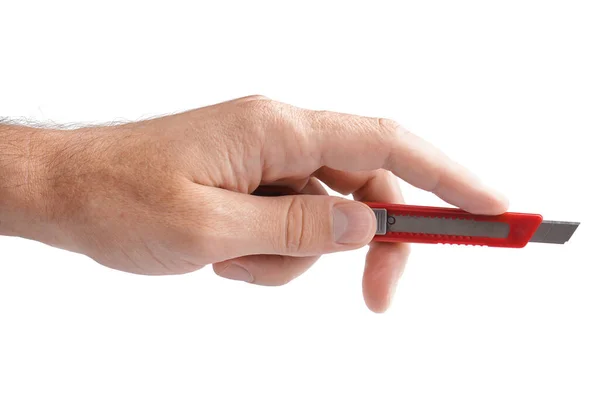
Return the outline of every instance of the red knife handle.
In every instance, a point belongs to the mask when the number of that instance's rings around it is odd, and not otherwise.
[[[366,202],[371,208],[387,210],[388,216],[404,216],[437,218],[458,219],[479,222],[498,222],[508,225],[508,234],[504,237],[465,236],[404,232],[388,232],[383,235],[377,235],[372,239],[376,242],[403,242],[441,244],[452,244],[475,245],[494,247],[519,248],[524,247],[529,241],[543,220],[542,215],[508,212],[498,215],[484,215],[472,214],[457,208],[435,207],[397,204]]]
[[[508,234],[504,237],[466,236],[405,232],[387,232],[382,235],[375,235],[372,242],[401,242],[439,244],[451,244],[474,245],[493,247],[518,248],[525,247],[543,220],[542,216],[538,214],[532,214],[509,212],[499,215],[484,215],[472,214],[457,208],[436,207],[370,202],[364,202],[374,209],[386,209],[388,216],[399,215],[403,216],[456,219],[468,220],[478,222],[498,222],[507,224],[509,229]],[[274,196],[297,195],[298,193],[286,187],[272,186],[261,186],[253,194],[261,196]]]

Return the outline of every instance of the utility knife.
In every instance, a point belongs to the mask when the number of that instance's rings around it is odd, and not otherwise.
[[[579,222],[544,220],[543,215],[530,213],[506,212],[499,215],[482,215],[470,213],[458,208],[448,207],[436,207],[374,202],[364,202],[373,210],[377,223],[377,229],[372,241],[377,242],[400,242],[434,244],[476,245],[489,247],[522,248],[529,243],[565,244],[569,241],[580,224]],[[252,194],[263,196],[278,196],[299,194],[285,188],[265,186],[260,188]]]

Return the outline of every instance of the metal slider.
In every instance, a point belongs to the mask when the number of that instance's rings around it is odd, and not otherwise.
[[[377,223],[376,235],[385,235],[387,232],[387,211],[386,209],[376,208],[372,208],[373,211],[375,215]]]

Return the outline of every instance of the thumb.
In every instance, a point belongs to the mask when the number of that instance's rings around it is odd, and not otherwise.
[[[227,258],[258,254],[272,254],[302,257],[355,249],[365,246],[370,242],[376,232],[376,221],[374,213],[371,208],[363,203],[327,195],[298,195],[275,197],[262,197],[216,189],[221,192],[221,204],[227,204],[227,213],[221,214],[219,232],[227,232],[221,245],[228,250]]]

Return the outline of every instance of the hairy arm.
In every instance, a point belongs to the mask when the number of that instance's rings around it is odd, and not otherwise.
[[[49,222],[49,205],[51,198],[48,191],[47,180],[48,163],[54,150],[53,138],[57,133],[48,129],[23,125],[6,120],[0,120],[0,235],[25,237],[29,239],[47,241],[45,235]]]

